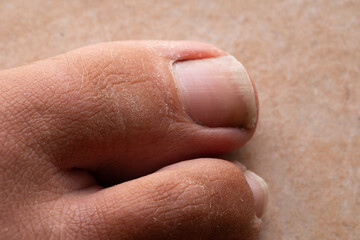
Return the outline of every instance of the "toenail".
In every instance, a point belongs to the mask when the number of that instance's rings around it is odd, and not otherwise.
[[[211,127],[238,127],[251,129],[255,127],[257,119],[257,115],[256,94],[251,80],[246,70],[241,63],[236,60],[233,56],[223,56],[221,57],[174,62],[173,73],[177,83],[179,94],[185,110],[192,120],[203,125]]]
[[[244,174],[245,177],[253,193],[254,198],[256,215],[260,217],[264,214],[266,207],[268,199],[269,192],[268,191],[268,186],[266,182],[260,177],[258,175],[251,171],[247,170]]]

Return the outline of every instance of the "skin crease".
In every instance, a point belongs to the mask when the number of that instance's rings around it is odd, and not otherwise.
[[[260,221],[255,216],[253,195],[242,173],[235,165],[222,160],[214,159],[191,160],[179,163],[154,173],[157,169],[183,160],[228,152],[241,146],[251,137],[255,129],[217,127],[210,128],[196,124],[188,117],[180,102],[171,71],[172,64],[176,61],[224,56],[225,52],[207,44],[190,42],[137,42],[131,41],[99,44],[83,48],[52,58],[21,67],[0,72],[0,193],[1,199],[0,235],[2,239],[36,238],[95,239],[255,239],[258,234]],[[103,188],[99,184],[113,187]]]

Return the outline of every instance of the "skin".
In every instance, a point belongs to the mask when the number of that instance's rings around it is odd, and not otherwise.
[[[211,156],[228,152],[241,146],[248,141],[256,128],[248,129],[241,126],[229,128],[222,126],[212,128],[195,123],[186,113],[180,99],[171,69],[173,62],[223,56],[228,54],[210,45],[191,42],[131,42],[100,43],[28,65],[0,72],[0,209],[0,239],[225,239],[257,239],[261,221],[255,215],[254,197],[242,171],[232,163],[223,160],[210,158],[195,159],[204,156]]]

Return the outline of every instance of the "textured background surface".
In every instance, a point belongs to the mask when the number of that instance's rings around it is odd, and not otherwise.
[[[192,1],[188,0],[170,1],[141,0],[133,1],[0,1],[0,69],[13,67],[58,54],[85,45],[102,41],[140,39],[200,40],[212,43],[235,55],[246,66],[256,83],[260,99],[260,120],[257,132],[252,140],[239,151],[240,158],[248,167],[263,176],[269,184],[271,196],[261,236],[261,240],[286,239],[360,239],[360,5],[360,1],[319,1],[306,0],[240,1]]]

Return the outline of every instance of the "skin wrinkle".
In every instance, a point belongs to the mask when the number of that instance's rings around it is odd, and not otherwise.
[[[16,173],[16,178],[8,178],[17,181],[17,183],[11,182],[13,183],[9,185],[11,186],[20,186],[19,191],[21,192],[15,191],[9,191],[12,193],[16,192],[19,193],[23,194],[28,193],[25,195],[29,197],[25,198],[29,201],[33,199],[35,197],[30,195],[32,194],[31,187],[34,183],[35,184],[37,185],[43,183],[48,183],[45,179],[39,182],[34,182],[35,179],[39,179],[41,180],[43,178],[39,178],[39,174],[33,173],[34,171],[32,170],[36,170],[36,172],[41,169],[42,166],[44,170],[49,168],[49,163],[47,162],[38,161],[37,165],[32,165],[29,161],[25,162],[21,161],[19,162],[15,162],[15,159],[13,163],[10,167],[12,170],[13,168],[12,173]],[[31,155],[26,156],[31,158],[31,157],[35,155],[34,159],[36,159],[37,153],[33,151]],[[43,176],[43,173],[41,173],[41,176]],[[26,186],[28,187],[24,187],[24,185]]]
[[[63,235],[63,226],[71,226],[68,219],[74,218],[76,216],[73,211],[73,214],[68,214],[67,215],[63,197],[59,199],[55,200],[46,204],[37,205],[39,213],[39,219],[44,219],[43,221],[45,224],[45,229],[50,229],[50,231],[53,235],[54,236],[58,236],[62,237]],[[50,211],[52,218],[48,218],[48,214]],[[72,233],[76,235],[76,227]],[[34,208],[33,211],[37,211]],[[44,234],[47,231],[43,231]],[[38,233],[41,234],[41,232]]]
[[[172,207],[170,212],[166,208],[160,216],[165,216],[165,222],[170,222],[179,218],[180,217],[173,213],[178,212],[180,216],[185,215],[184,213],[188,212],[192,212],[192,218],[198,218],[199,220],[204,218],[208,213],[208,207],[206,203],[208,197],[205,192],[203,187],[200,185],[184,185],[184,189],[181,189],[174,199],[173,198],[171,202],[177,207]],[[192,194],[194,196],[194,200],[190,202],[186,202]],[[205,196],[203,198],[201,197],[204,193]],[[193,216],[197,214],[197,217]]]
[[[34,114],[35,115],[42,116],[41,113],[40,108],[33,108],[29,107],[27,108],[21,108],[24,109],[26,111],[30,111],[27,109],[33,109],[36,111],[34,112],[29,112],[29,114],[23,114],[22,112],[18,112],[14,114],[9,114],[9,116],[15,116],[14,119],[19,119],[18,122],[21,122],[21,118],[22,119],[24,118],[15,117],[20,115],[21,116],[29,117]],[[40,105],[46,106],[52,106],[51,104],[49,105],[47,104],[45,105],[43,101],[42,104],[41,102]],[[36,98],[35,101],[36,102],[42,101],[40,98]],[[38,118],[30,117],[33,119],[33,123],[36,123],[36,120],[34,120]],[[38,125],[42,126],[46,126],[46,124],[41,124],[41,123]],[[36,97],[36,95],[37,94],[33,94],[34,97]],[[18,109],[16,108],[9,108],[12,109]],[[37,119],[43,119],[41,118],[43,117],[39,118]],[[8,121],[6,122],[10,122],[12,121]],[[26,129],[25,127],[23,131]],[[17,141],[20,142],[22,141]],[[33,151],[36,152],[38,151]],[[30,131],[31,133],[31,130]]]
[[[27,201],[37,201],[32,210],[38,214],[39,208],[50,209],[52,214],[47,222],[43,217],[41,224],[34,222],[34,228],[38,228],[37,237],[60,236],[65,238],[69,236],[90,239],[122,236],[128,240],[134,235],[142,238],[144,234],[165,236],[166,231],[172,231],[174,236],[182,237],[182,230],[190,230],[184,233],[192,232],[194,224],[198,224],[200,228],[193,233],[205,237],[209,234],[230,227],[228,235],[241,230],[234,227],[241,209],[232,208],[238,201],[232,198],[225,199],[221,196],[233,196],[244,189],[250,193],[249,187],[240,182],[234,182],[228,180],[242,173],[231,171],[214,181],[209,177],[223,172],[218,170],[224,168],[223,163],[210,167],[205,166],[188,169],[188,173],[182,173],[183,169],[179,169],[171,174],[160,175],[166,179],[162,180],[156,174],[146,176],[147,182],[139,179],[88,194],[78,194],[79,190],[96,183],[92,177],[81,170],[82,176],[74,177],[80,173],[63,172],[74,167],[89,170],[104,169],[105,175],[111,175],[106,171],[116,169],[118,175],[127,174],[120,170],[135,171],[140,165],[152,170],[179,160],[165,161],[175,155],[192,156],[187,150],[196,151],[201,137],[210,142],[222,137],[216,134],[208,134],[200,127],[192,123],[182,112],[177,91],[172,80],[170,60],[164,57],[154,56],[147,51],[135,51],[141,60],[141,64],[128,56],[136,50],[130,48],[124,52],[106,51],[106,45],[99,52],[93,47],[48,60],[47,64],[38,63],[31,66],[32,73],[26,83],[39,80],[36,84],[29,84],[30,99],[26,99],[25,104],[17,106],[18,114],[24,115],[22,107],[30,108],[23,119],[17,119],[13,134],[20,138],[26,132],[23,142],[30,154],[17,160],[30,166],[22,165],[27,169],[19,174],[20,180],[27,181],[29,185],[23,185],[30,196]],[[49,73],[56,69],[57,73],[48,78],[44,77],[44,65],[48,68]],[[23,76],[14,76],[14,87],[20,82]],[[231,211],[228,218],[224,215],[225,209],[229,204]],[[98,52],[106,56],[112,60],[96,58]],[[179,54],[178,56],[196,57],[197,53]],[[37,165],[29,155],[43,162],[42,166]],[[218,229],[208,229],[214,223],[223,227]],[[234,185],[236,191],[228,192],[227,187]],[[28,72],[30,67],[26,66],[17,71]],[[169,183],[161,195],[161,190],[165,182]],[[124,58],[117,58],[116,54],[125,54]],[[127,190],[128,185],[139,190]],[[153,159],[162,159],[154,165]],[[45,217],[49,212],[45,211],[40,213]],[[59,229],[48,230],[60,224]],[[18,94],[29,90],[24,87]],[[242,209],[251,212],[252,207]],[[218,187],[205,188],[214,184]],[[142,224],[139,219],[147,218]],[[28,212],[29,217],[34,213]]]
[[[109,240],[109,233],[105,230],[107,229],[111,228],[111,224],[107,221],[106,216],[100,209],[105,209],[103,208],[99,208],[99,205],[95,205],[95,213],[96,213],[98,218],[102,220],[101,221],[104,227],[101,228],[106,231],[103,231]],[[96,224],[97,225],[94,225],[96,231],[98,235],[98,238],[101,239],[102,234],[99,233],[102,231],[99,231],[100,225]],[[104,201],[105,206],[106,205],[106,201]],[[114,227],[116,227],[115,225]]]
[[[137,81],[135,82],[130,82],[131,85],[138,83],[141,83]],[[130,78],[131,78],[131,77],[130,76]]]
[[[160,198],[165,200],[162,201],[166,201],[167,197],[171,197],[174,198],[174,197],[178,200],[172,201],[170,201],[174,203],[171,208],[172,210],[170,211],[176,211],[180,210],[181,214],[179,215],[182,215],[184,211],[184,208],[181,207],[181,200],[180,202],[179,199],[184,193],[185,192],[186,192],[188,188],[185,189],[179,188],[182,189],[180,192],[178,187],[175,188],[171,188],[171,189],[175,189],[177,193],[175,194],[174,195],[174,191],[167,191],[164,193],[169,192],[171,192],[171,194],[166,194],[165,197],[166,198],[162,197]],[[186,202],[184,202],[185,206],[189,206],[193,204],[192,203]],[[204,216],[209,216],[206,214],[207,212],[205,209],[203,217]],[[221,196],[219,196],[218,200],[215,201],[219,201],[219,199],[223,199],[223,197]],[[159,202],[159,198],[157,198],[156,197],[155,202]],[[215,216],[220,212],[214,212]],[[205,203],[203,202],[208,202],[207,200],[205,201],[201,201],[200,199],[200,202]],[[164,213],[167,213],[167,211],[168,210],[164,209]],[[189,185],[188,184],[184,184],[184,186],[189,186]],[[179,178],[179,179],[183,179],[180,175]],[[201,206],[199,205],[192,205],[195,206]],[[163,196],[163,194],[160,194],[160,196]],[[158,213],[159,210],[158,209],[156,213]],[[169,221],[168,217],[166,221]],[[179,204],[175,204],[178,202],[179,201]],[[143,216],[144,216],[144,214],[140,214]],[[190,186],[194,186],[195,185],[190,185]],[[176,205],[179,205],[177,208]],[[189,182],[193,182],[192,180]],[[180,185],[176,185],[174,186],[178,186]],[[131,203],[130,201],[130,205],[132,205]],[[158,194],[157,197],[159,196]]]
[[[100,109],[99,112],[101,111]]]
[[[69,227],[62,229],[63,234],[69,238],[69,233],[72,233],[71,229],[74,229],[75,234],[76,232],[77,239],[80,239],[87,238],[87,234],[92,235],[98,234],[98,231],[94,230],[95,231],[91,230],[96,228],[96,226],[92,224],[91,220],[91,216],[89,215],[89,211],[87,211],[83,208],[84,203],[79,204],[81,203],[76,204],[72,201],[76,200],[71,198],[69,207],[67,209],[67,215],[69,216],[68,223]],[[73,213],[75,212],[76,214]]]

